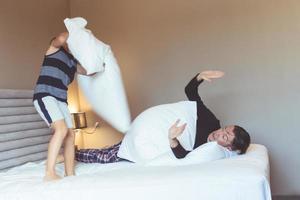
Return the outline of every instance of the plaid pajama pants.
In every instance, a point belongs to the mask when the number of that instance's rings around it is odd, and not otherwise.
[[[80,162],[89,163],[103,163],[101,164],[108,163],[112,163],[120,161],[125,159],[123,159],[118,157],[117,154],[119,150],[121,143],[122,142],[119,143],[114,145],[110,147],[101,149],[84,149],[76,150],[75,153],[75,159]]]

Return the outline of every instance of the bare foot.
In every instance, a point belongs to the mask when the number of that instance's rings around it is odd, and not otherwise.
[[[76,174],[71,174],[67,175],[65,173],[64,177],[76,176],[74,175]]]
[[[54,173],[46,173],[46,174],[43,179],[44,182],[46,182],[58,180],[63,179],[61,177]]]

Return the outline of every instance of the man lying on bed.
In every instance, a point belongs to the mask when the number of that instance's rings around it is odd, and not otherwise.
[[[185,92],[189,100],[197,102],[197,122],[195,143],[193,149],[194,149],[207,142],[216,141],[218,142],[218,144],[232,151],[236,151],[240,154],[244,154],[246,151],[250,143],[250,137],[246,130],[239,126],[235,125],[230,125],[223,128],[220,127],[220,122],[212,112],[205,106],[200,97],[198,93],[198,86],[205,80],[210,82],[213,78],[220,78],[225,74],[220,71],[203,71],[195,76],[188,84],[185,88]],[[186,124],[184,124],[181,126],[177,127],[179,120],[169,129],[169,140],[171,148],[174,154],[178,158],[184,158],[189,152],[184,149],[176,138],[182,134],[185,128]]]
[[[198,115],[195,142],[193,149],[194,149],[207,142],[217,141],[219,145],[223,146],[232,151],[238,151],[239,154],[244,154],[246,151],[250,143],[250,137],[246,130],[241,127],[236,125],[232,125],[221,128],[219,120],[215,116],[203,103],[198,93],[198,86],[205,80],[210,82],[211,79],[223,77],[224,73],[220,71],[203,71],[195,76],[188,84],[185,88],[185,92],[189,100],[197,102],[197,117]],[[77,161],[89,163],[111,163],[123,160],[117,156],[121,143],[121,142],[110,147],[101,149],[86,149],[76,150],[75,156]],[[177,139],[183,132],[186,126],[186,123],[178,127],[179,119],[169,128],[169,138],[170,146],[174,154],[178,158],[184,158],[189,152],[183,148]]]

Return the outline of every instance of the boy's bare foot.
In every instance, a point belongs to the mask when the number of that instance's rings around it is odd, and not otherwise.
[[[65,173],[64,177],[76,176],[75,175],[75,173],[71,174],[66,175]]]
[[[46,173],[46,174],[43,179],[44,182],[53,181],[63,179],[61,177],[54,173]]]

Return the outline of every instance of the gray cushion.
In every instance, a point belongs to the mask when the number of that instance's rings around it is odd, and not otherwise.
[[[43,128],[39,129],[30,130],[14,132],[4,133],[0,134],[0,143],[3,142],[7,141],[16,140],[27,138],[29,138],[46,135],[52,135],[52,131],[48,128]]]
[[[0,107],[25,107],[32,106],[33,104],[32,99],[0,99]]]
[[[39,161],[45,159],[47,155],[47,151],[43,151],[45,152],[40,152],[32,154],[27,155],[25,156],[19,157],[12,159],[1,161],[0,162],[0,169],[5,169],[13,167],[20,165],[21,165],[28,162]]]
[[[2,125],[16,123],[29,122],[42,121],[42,119],[39,114],[29,114],[27,115],[21,115],[5,116],[0,116],[0,125]]]
[[[26,99],[32,99],[33,97],[33,90],[23,90],[7,89],[0,89],[0,99],[19,99],[23,98]]]
[[[36,112],[35,108],[32,106],[30,107],[10,107],[0,108],[0,116],[5,116],[20,115],[31,114],[35,114]]]
[[[24,147],[28,146],[41,144],[49,141],[51,136],[49,135],[44,135],[46,136],[41,136],[29,138],[26,138],[18,140],[14,140],[3,142],[0,143],[0,152],[10,150]]]
[[[46,144],[41,144],[29,146],[21,148],[9,150],[4,152],[0,152],[0,161],[16,158],[28,155],[35,153],[46,151],[47,151],[48,145],[48,143],[44,143]]]
[[[36,111],[32,103],[33,91],[31,90],[22,90],[0,89],[0,171],[6,169],[23,164],[27,162],[46,159],[48,144],[52,135],[51,131]]]
[[[47,126],[47,124],[43,121],[37,121],[39,122],[34,122],[18,123],[14,124],[0,125],[0,134],[3,133],[19,131],[28,130],[43,128],[46,128]]]

